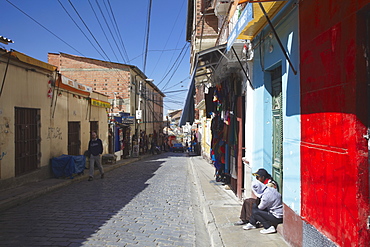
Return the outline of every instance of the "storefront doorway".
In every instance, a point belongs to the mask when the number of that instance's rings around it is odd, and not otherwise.
[[[81,145],[80,136],[80,122],[68,122],[68,155],[80,155],[80,149]]]
[[[272,94],[272,128],[273,126],[272,135],[272,175],[274,179],[278,183],[280,188],[280,192],[282,192],[283,168],[283,121],[282,108],[283,110],[282,104],[283,100],[282,99],[282,67],[278,65],[278,67],[270,71],[271,76]]]
[[[15,108],[15,176],[19,176],[28,173],[37,169],[40,162],[39,157],[40,159],[40,109],[22,108]]]

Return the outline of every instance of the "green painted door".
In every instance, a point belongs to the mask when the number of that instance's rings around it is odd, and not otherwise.
[[[283,168],[283,129],[282,106],[282,82],[281,65],[275,69],[271,71],[272,91],[272,125],[273,123],[272,140],[273,153],[272,162],[273,162],[272,175],[275,181],[279,184],[280,192],[282,192]]]

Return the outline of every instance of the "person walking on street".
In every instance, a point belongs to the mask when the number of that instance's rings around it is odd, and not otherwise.
[[[88,181],[92,181],[93,180],[94,170],[94,164],[96,163],[101,175],[101,178],[104,178],[104,173],[103,168],[101,164],[101,158],[100,156],[103,152],[103,147],[102,142],[98,137],[97,139],[97,134],[94,130],[91,134],[91,139],[89,142],[88,149],[90,156],[90,160],[89,158],[90,164],[89,173],[89,177]]]

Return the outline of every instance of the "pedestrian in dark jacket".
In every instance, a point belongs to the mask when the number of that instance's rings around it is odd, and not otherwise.
[[[94,164],[96,163],[101,175],[101,178],[104,178],[104,173],[103,168],[101,164],[101,156],[100,156],[103,152],[103,147],[102,142],[97,136],[96,132],[93,131],[91,134],[91,140],[89,141],[88,150],[90,154],[90,162],[89,177],[88,181],[92,181],[93,180],[94,170]]]

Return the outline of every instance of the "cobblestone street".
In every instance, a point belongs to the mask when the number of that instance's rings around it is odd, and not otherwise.
[[[192,190],[190,180],[188,157],[182,154],[163,153],[137,162],[126,165],[105,174],[105,178],[95,177],[92,182],[84,181],[75,183],[22,205],[0,213],[0,246],[196,246],[196,232],[202,228],[197,228],[197,220],[194,216],[194,209],[192,201]]]

